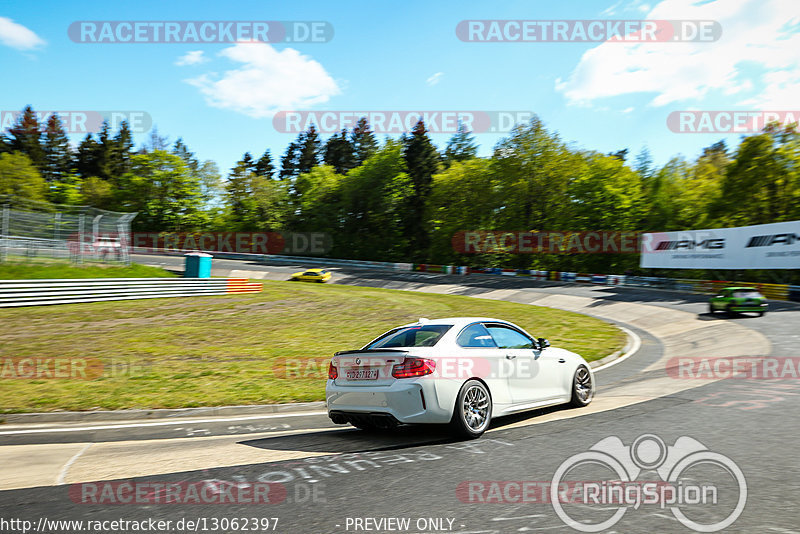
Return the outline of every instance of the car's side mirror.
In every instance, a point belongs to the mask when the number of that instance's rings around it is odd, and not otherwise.
[[[542,350],[550,346],[550,344],[548,340],[544,338],[538,338],[537,341],[538,341],[539,349]]]

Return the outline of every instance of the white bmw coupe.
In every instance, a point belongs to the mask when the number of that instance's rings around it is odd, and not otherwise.
[[[552,347],[545,338],[536,339],[519,327],[507,321],[488,318],[449,318],[436,320],[426,319],[390,330],[360,349],[337,352],[330,363],[326,392],[328,415],[335,424],[350,424],[363,429],[391,428],[399,424],[449,423],[459,435],[475,439],[486,431],[492,418],[537,408],[567,403],[579,407],[589,404],[594,396],[594,376],[589,366],[581,356],[566,350]]]

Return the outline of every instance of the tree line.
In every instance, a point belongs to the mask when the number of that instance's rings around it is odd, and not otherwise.
[[[89,134],[73,149],[58,116],[53,114],[41,125],[32,108],[27,106],[0,138],[0,193],[56,203],[83,204],[118,211],[137,211],[134,231],[309,231],[330,233],[334,245],[329,255],[342,258],[617,273],[637,270],[638,256],[627,254],[503,254],[461,255],[452,248],[451,237],[460,230],[608,231],[660,231],[748,225],[800,219],[800,137],[795,128],[768,125],[763,131],[743,137],[734,149],[721,141],[703,149],[694,162],[678,156],[656,167],[646,148],[631,159],[626,148],[610,154],[573,147],[536,118],[519,125],[497,143],[489,157],[478,157],[475,137],[461,126],[441,150],[435,145],[421,119],[409,133],[380,141],[365,120],[324,140],[313,125],[299,135],[276,161],[268,148],[255,157],[247,151],[223,179],[214,161],[200,161],[181,138],[171,144],[154,129],[146,143],[136,150],[126,122],[114,133],[106,122],[96,135]]]

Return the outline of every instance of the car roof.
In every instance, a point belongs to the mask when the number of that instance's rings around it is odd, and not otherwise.
[[[758,291],[758,288],[749,286],[732,286],[723,288],[725,290],[749,290]]]
[[[500,319],[485,317],[449,317],[451,318],[431,319],[422,319],[416,322],[403,325],[401,327],[417,326],[421,324],[449,325],[458,326],[465,326],[472,323],[481,322],[492,322],[509,324],[513,326],[517,326],[508,321]]]
[[[308,269],[305,269],[304,273],[305,272],[320,272],[324,270],[325,269],[319,268],[312,268]]]

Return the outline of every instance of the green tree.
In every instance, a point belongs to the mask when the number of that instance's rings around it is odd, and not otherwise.
[[[409,256],[415,261],[425,260],[429,243],[429,234],[425,219],[426,211],[426,201],[430,193],[433,175],[438,171],[439,161],[439,154],[429,137],[424,122],[419,119],[409,135],[403,138],[404,156],[412,187],[406,219],[406,229],[409,242]]]
[[[272,180],[267,177],[258,175],[254,171],[254,163],[247,152],[244,157],[236,163],[228,177],[225,187],[226,194],[225,198],[228,211],[229,229],[246,230],[251,231],[258,230],[263,231],[280,229],[283,225],[287,214],[288,201],[285,183]]]
[[[374,134],[371,129],[366,117],[361,117],[351,132],[351,143],[354,153],[356,166],[361,165],[378,150],[378,142]]]
[[[254,170],[255,174],[262,177],[266,178],[270,180],[273,179],[275,168],[272,162],[271,155],[269,150],[266,150],[256,163]]]
[[[729,165],[721,186],[720,200],[714,208],[719,221],[729,225],[750,225],[791,220],[800,217],[800,135],[790,128],[783,129],[773,124],[769,126],[761,133],[745,137],[739,145],[734,161]]]
[[[41,173],[45,180],[50,184],[55,184],[61,182],[70,174],[72,165],[72,152],[69,141],[58,114],[54,113],[48,117],[43,138],[44,163]]]
[[[451,166],[441,173],[434,175],[428,207],[428,218],[432,230],[431,243],[431,257],[438,263],[450,263],[465,264],[470,262],[473,257],[458,255],[452,244],[453,236],[459,231],[485,230],[494,229],[496,211],[502,204],[502,199],[498,196],[497,180],[493,173],[491,160],[472,158],[462,162],[454,161]]]
[[[461,162],[476,157],[477,151],[477,146],[474,141],[475,139],[466,128],[464,124],[460,122],[457,131],[448,142],[444,152],[444,158],[445,166],[449,167],[455,162]]]
[[[15,122],[8,130],[8,147],[9,151],[18,151],[28,156],[31,162],[41,171],[45,168],[45,154],[42,139],[42,128],[34,111],[31,106],[26,106],[17,118]]]
[[[340,133],[332,135],[326,142],[323,151],[323,160],[325,164],[333,167],[338,174],[345,174],[351,169],[356,167],[355,150],[349,138],[346,130],[342,129]]]
[[[343,181],[341,189],[342,217],[341,234],[334,239],[334,250],[341,255],[348,255],[360,259],[403,261],[408,259],[409,237],[406,233],[407,214],[413,189],[413,185],[408,173],[401,143],[390,140],[359,167],[350,171]],[[335,213],[329,213],[328,218],[336,217]],[[337,198],[331,194],[331,203]]]
[[[300,145],[294,142],[293,142],[288,145],[286,150],[281,159],[281,169],[279,175],[279,179],[283,180],[292,178],[297,176],[299,167],[299,159]]]
[[[22,152],[0,153],[0,195],[14,195],[22,198],[41,201],[45,199],[45,195],[47,188],[46,183],[29,157]]]
[[[131,157],[132,171],[122,177],[122,187],[118,193],[118,205],[126,211],[135,211],[140,213],[134,221],[135,229],[144,230],[171,231],[192,231],[198,229],[203,221],[201,186],[197,177],[193,174],[181,157],[163,150],[155,150],[145,154],[137,154]]]
[[[314,124],[311,124],[307,130],[301,133],[298,139],[299,150],[297,164],[297,169],[298,173],[306,173],[316,166],[320,164],[321,146],[321,140]]]

